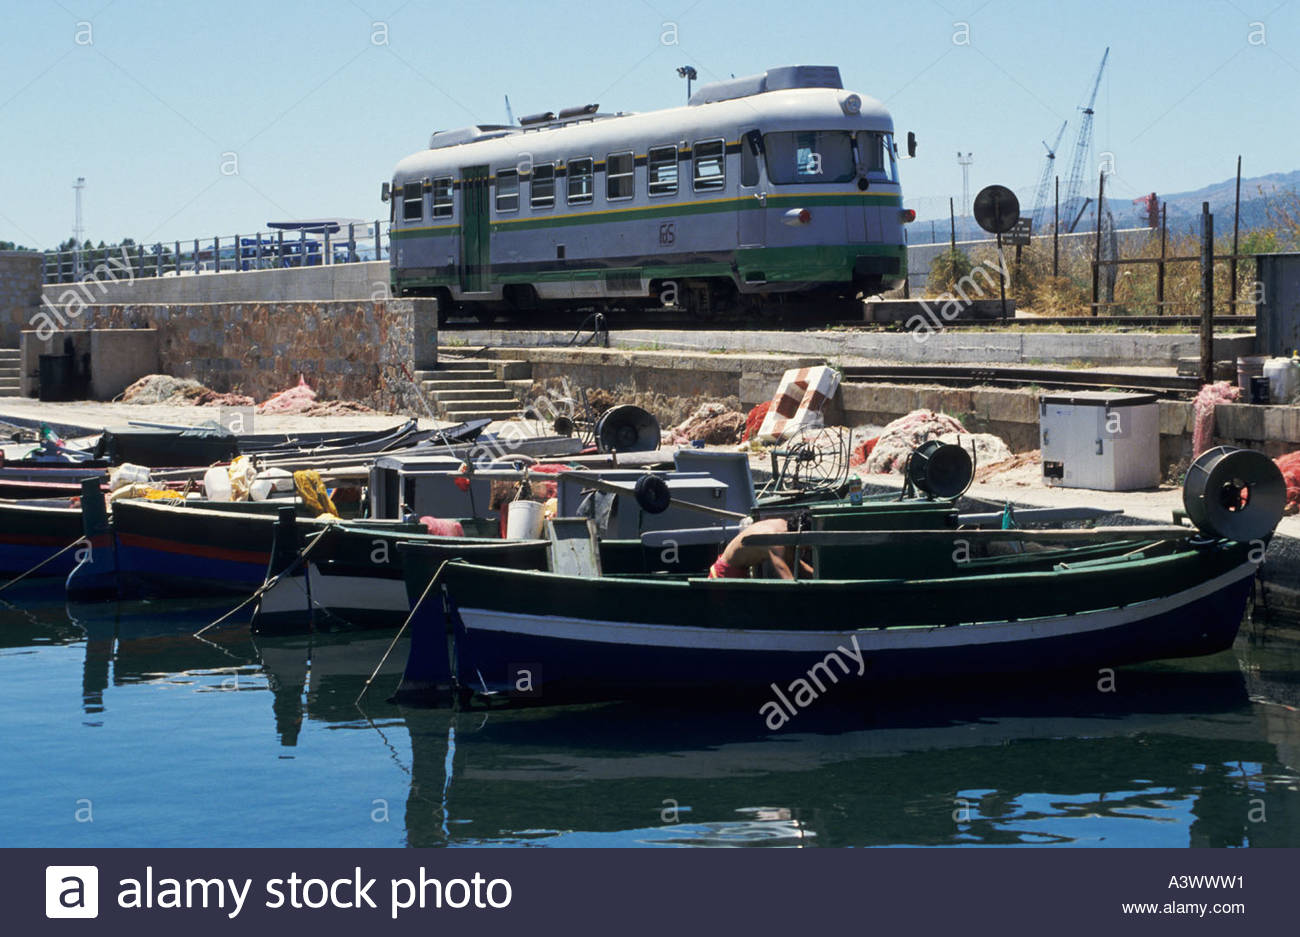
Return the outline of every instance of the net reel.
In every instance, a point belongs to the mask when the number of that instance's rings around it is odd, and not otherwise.
[[[1273,461],[1260,452],[1228,446],[1219,446],[1206,451],[1189,466],[1183,486],[1183,504],[1188,517],[1200,532],[1209,536],[1238,541],[1250,541],[1265,538],[1271,534],[1282,516],[1286,501],[1286,485],[1281,472]]]

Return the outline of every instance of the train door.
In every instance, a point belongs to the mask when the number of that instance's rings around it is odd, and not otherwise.
[[[462,187],[461,262],[460,272],[461,290],[467,293],[485,292],[490,289],[490,259],[489,166],[473,166],[461,168]]]
[[[738,235],[738,246],[743,248],[764,246],[766,239],[766,193],[763,188],[761,171],[762,139],[759,130],[747,130],[740,133],[740,162],[739,187],[740,201],[737,213]]]

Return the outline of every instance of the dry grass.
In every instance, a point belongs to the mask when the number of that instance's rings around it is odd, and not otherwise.
[[[1062,251],[1059,276],[1052,276],[1052,246],[1046,239],[1023,249],[1017,265],[1014,247],[1005,249],[1011,280],[1009,295],[1014,296],[1019,311],[1038,316],[1083,315],[1089,313],[1092,287],[1091,252]],[[1162,312],[1167,315],[1192,315],[1199,312],[1201,300],[1201,273],[1199,260],[1165,264],[1164,307],[1157,305],[1158,264],[1149,263],[1120,265],[1115,276],[1114,305],[1103,310],[1104,314],[1154,316]],[[1300,249],[1300,193],[1290,191],[1275,194],[1267,203],[1271,227],[1249,231],[1239,238],[1239,255]],[[1215,315],[1249,313],[1254,295],[1254,263],[1248,259],[1237,263],[1237,308],[1230,303],[1230,262],[1224,259],[1214,263]],[[958,250],[956,258],[945,251],[932,263],[929,295],[950,291],[977,264],[999,267],[995,247],[977,249],[970,257]],[[1165,257],[1199,257],[1201,245],[1196,235],[1170,233],[1166,238]],[[1122,259],[1157,258],[1161,255],[1159,234],[1155,232],[1138,250],[1125,253]],[[1215,255],[1232,253],[1230,217],[1227,236],[1216,237]]]

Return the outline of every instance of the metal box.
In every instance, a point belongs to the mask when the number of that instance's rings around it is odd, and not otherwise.
[[[1040,399],[1040,429],[1043,478],[1046,485],[1111,491],[1124,491],[1158,486],[1160,480],[1158,403],[1155,395],[1086,391],[1043,395]]]

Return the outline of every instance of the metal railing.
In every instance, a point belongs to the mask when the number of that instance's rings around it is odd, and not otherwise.
[[[389,223],[374,222],[339,226],[337,231],[274,231],[149,244],[123,243],[101,247],[42,252],[42,277],[45,284],[68,283],[103,275],[138,278],[194,275],[219,272],[247,271],[363,262],[389,259]]]

